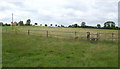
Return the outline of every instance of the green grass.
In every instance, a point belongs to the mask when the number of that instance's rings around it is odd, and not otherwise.
[[[17,34],[17,35],[13,33],[3,33],[2,40],[3,38],[2,44],[3,42],[3,67],[117,67],[118,65],[118,47],[117,42],[103,41],[95,42],[80,40],[71,40],[65,39],[49,38],[38,36],[32,35],[28,36],[23,34]]]

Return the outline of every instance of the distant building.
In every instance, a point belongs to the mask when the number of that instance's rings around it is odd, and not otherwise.
[[[3,26],[3,22],[0,22],[0,26]]]
[[[17,22],[15,22],[14,21],[13,26],[17,26]]]

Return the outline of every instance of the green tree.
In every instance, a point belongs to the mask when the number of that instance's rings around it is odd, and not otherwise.
[[[35,23],[36,26],[38,23]]]
[[[39,25],[42,26],[42,24]]]
[[[118,30],[120,28],[117,26],[114,28]]]
[[[83,21],[81,24],[81,27],[85,27],[86,25],[85,21],[84,23]]]
[[[115,22],[112,21],[108,21],[104,23],[104,28],[111,29],[115,29]]]
[[[6,26],[9,24],[5,23],[5,27]]]
[[[26,25],[29,26],[30,26],[31,20],[29,18],[26,22]]]
[[[57,23],[55,26],[57,27]]]
[[[115,29],[115,23],[112,23],[111,28],[114,29]]]
[[[19,21],[18,23],[20,26],[24,26],[23,21]]]
[[[74,24],[73,27],[76,28],[80,26],[78,24]]]
[[[110,28],[110,23],[107,23],[107,28]]]
[[[47,27],[47,24],[45,24],[45,27]]]
[[[72,25],[67,26],[70,27],[72,27]]]
[[[49,25],[52,27],[52,24]]]
[[[97,28],[101,28],[101,25],[99,24],[97,24]]]
[[[104,28],[107,28],[106,23],[104,23]]]
[[[64,27],[64,25],[61,25],[61,27]]]

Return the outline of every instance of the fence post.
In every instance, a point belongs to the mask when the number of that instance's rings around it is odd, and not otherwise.
[[[112,43],[114,38],[114,33],[112,33]]]
[[[90,32],[87,32],[87,40],[90,40]]]
[[[77,39],[76,34],[77,32],[75,30],[75,41]]]
[[[30,35],[30,30],[28,30],[28,35]]]
[[[46,36],[48,37],[48,30]]]
[[[99,38],[99,33],[97,31],[97,41]]]

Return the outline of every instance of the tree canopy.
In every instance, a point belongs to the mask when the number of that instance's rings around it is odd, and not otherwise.
[[[111,21],[108,21],[104,23],[104,28],[110,29],[114,29],[115,27],[115,22]]]
[[[99,24],[97,24],[97,28],[101,28],[101,25]]]
[[[29,18],[26,22],[26,26],[30,26],[31,20]]]
[[[44,25],[47,27],[47,24]]]
[[[35,23],[36,26],[38,23]]]
[[[23,21],[19,21],[18,23],[20,26],[24,26]]]
[[[87,25],[85,24],[87,23],[83,22],[81,23],[81,27],[85,28],[84,27]]]
[[[52,26],[52,24],[49,25]]]

